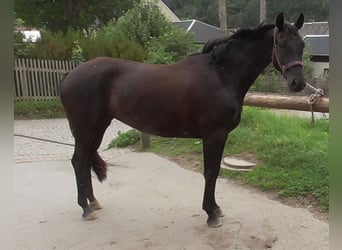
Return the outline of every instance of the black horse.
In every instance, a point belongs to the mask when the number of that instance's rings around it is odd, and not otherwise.
[[[113,117],[143,132],[166,137],[201,138],[203,142],[204,172],[205,184],[203,208],[208,215],[207,225],[214,227],[220,226],[223,213],[215,200],[215,187],[220,168],[220,163],[225,143],[229,133],[239,124],[241,115],[244,96],[259,74],[272,62],[275,68],[279,70],[287,81],[290,91],[301,91],[305,86],[302,57],[304,43],[298,32],[305,20],[302,13],[293,25],[284,21],[283,12],[277,16],[275,24],[262,24],[253,29],[241,29],[229,37],[213,40],[204,45],[201,53],[189,56],[172,65],[154,65],[126,60],[102,57],[91,60],[79,66],[69,73],[61,84],[60,95],[75,141],[75,150],[71,161],[75,171],[78,193],[78,203],[83,209],[83,219],[88,220],[95,219],[94,210],[101,208],[93,193],[91,174],[91,167],[95,172],[100,182],[106,178],[107,165],[96,152]]]

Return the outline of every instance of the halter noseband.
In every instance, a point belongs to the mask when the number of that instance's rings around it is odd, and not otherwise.
[[[278,28],[276,27],[274,28],[273,39],[273,47],[272,58],[272,62],[275,68],[277,68],[278,67],[281,71],[282,75],[286,80],[285,71],[295,66],[299,66],[303,67],[304,66],[304,62],[302,61],[293,61],[286,64],[285,65],[281,64],[281,63],[278,57],[277,50],[276,51],[277,47],[276,37],[278,32]]]

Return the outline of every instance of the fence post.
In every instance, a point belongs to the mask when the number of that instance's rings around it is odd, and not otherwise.
[[[19,72],[19,64],[18,60],[20,59],[15,59],[14,64],[14,74],[15,90],[15,95],[14,97],[16,101],[22,100],[21,99],[21,95],[22,91],[20,79]]]
[[[19,59],[19,70],[22,82],[21,84],[22,88],[22,96],[24,100],[28,99],[29,95],[28,90],[28,83],[26,73],[26,67],[25,60],[23,59]]]
[[[142,149],[144,150],[150,147],[151,143],[150,142],[150,135],[146,133],[143,132],[142,131],[140,136]]]

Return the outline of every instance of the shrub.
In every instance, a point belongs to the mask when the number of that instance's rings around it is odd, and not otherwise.
[[[123,16],[116,21],[111,21],[105,29],[106,34],[114,34],[125,37],[140,44],[142,46],[148,51],[148,58],[146,61],[150,63],[155,63],[168,64],[179,60],[188,54],[192,50],[194,49],[194,35],[191,33],[186,33],[185,30],[181,30],[173,26],[171,22],[168,21],[158,8],[150,6],[142,6],[138,5],[130,10]]]
[[[80,31],[75,31],[70,29],[65,35],[61,32],[56,33],[52,33],[48,31],[42,33],[42,38],[35,45],[27,55],[26,57],[41,59],[66,60],[75,60],[79,63],[96,57],[103,56],[122,58],[139,61],[143,61],[146,57],[146,53],[144,48],[135,42],[131,41],[126,38],[107,33],[102,29],[98,29],[94,34],[88,35]]]
[[[77,39],[75,42],[74,40],[74,46],[72,50],[72,53],[71,58],[72,56],[72,61],[76,62],[77,65],[82,63],[86,61],[85,60],[83,56],[83,50],[79,45],[79,43]]]
[[[146,58],[147,54],[145,50],[142,46],[135,42],[119,36],[115,36],[115,33],[109,33],[105,26],[104,28],[96,31],[96,36],[83,39],[79,41],[80,46],[83,50],[83,57],[87,60],[97,57],[102,56],[121,58],[133,60],[138,61],[142,61]]]
[[[165,17],[158,8],[149,6],[144,6],[138,5],[133,8],[129,10],[121,17],[118,20],[115,24],[115,29],[117,34],[124,37],[128,38],[130,40],[135,41],[146,48],[148,41],[152,38],[161,36],[171,25],[171,23],[167,21]]]
[[[181,59],[185,56],[192,50],[194,50],[194,37],[192,33],[186,33],[182,30],[175,27],[170,27],[168,31],[158,37],[151,38],[147,45],[149,53],[149,57],[148,62],[153,63],[169,63],[177,61]]]
[[[82,32],[69,29],[65,35],[61,32],[54,33],[47,31],[42,32],[40,40],[36,42],[35,46],[29,53],[28,57],[33,58],[41,59],[64,60],[72,60],[72,51],[75,45],[74,44],[75,41],[80,41],[84,36]]]
[[[41,33],[41,39],[32,46],[26,43],[24,47],[16,46],[19,55],[22,57],[42,59],[65,60],[73,60],[79,63],[96,57],[103,56],[128,59],[136,61],[146,61],[152,63],[171,63],[180,59],[187,55],[193,49],[194,43],[194,36],[173,26],[156,7],[138,5],[129,10],[117,20],[113,19],[105,25],[100,28],[89,30],[87,32],[70,29],[65,33],[45,31]]]
[[[123,133],[120,131],[118,132],[118,136],[114,139],[111,142],[108,147],[108,148],[119,147],[125,147],[134,144],[139,141],[140,137],[140,132],[139,132],[136,130],[133,129]]]

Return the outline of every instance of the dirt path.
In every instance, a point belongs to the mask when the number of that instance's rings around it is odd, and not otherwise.
[[[112,249],[124,250],[129,249],[161,249],[212,250],[227,249],[298,249],[322,250],[328,249],[328,224],[315,218],[306,209],[290,207],[268,198],[264,195],[233,184],[220,178],[217,184],[217,200],[226,215],[223,226],[217,229],[208,228],[205,221],[207,216],[201,209],[204,182],[202,174],[184,169],[173,163],[156,155],[148,153],[136,153],[126,149],[105,151],[101,153],[110,165],[108,178],[102,185],[94,179],[95,192],[104,209],[97,212],[98,220],[85,222],[81,218],[81,210],[76,203],[76,190],[73,170],[70,164],[70,147],[22,138],[15,138],[15,218],[15,239],[16,249],[30,250],[61,249],[85,250]],[[40,153],[51,150],[53,158]],[[30,156],[24,157],[25,152],[31,152]],[[65,152],[62,158],[64,146]]]

